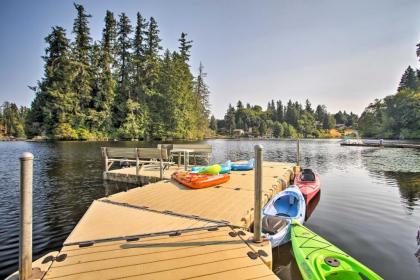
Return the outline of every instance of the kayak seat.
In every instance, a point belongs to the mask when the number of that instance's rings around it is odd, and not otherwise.
[[[310,169],[303,169],[303,170],[301,174],[301,181],[315,181],[315,176],[314,172]]]
[[[264,216],[262,220],[262,231],[271,235],[273,235],[277,233],[283,229],[287,226],[287,221],[284,219],[280,217],[272,216]]]

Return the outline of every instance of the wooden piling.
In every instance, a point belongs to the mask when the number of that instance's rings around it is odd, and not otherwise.
[[[32,271],[32,194],[33,172],[33,154],[26,152],[20,156],[21,173],[20,184],[20,230],[19,263],[19,279],[24,280],[31,279]]]
[[[255,172],[255,181],[254,216],[254,242],[258,243],[262,242],[262,189],[263,183],[262,185],[263,176],[262,172],[263,168],[262,169],[263,163],[263,149],[262,145],[256,145],[254,148],[256,161]]]

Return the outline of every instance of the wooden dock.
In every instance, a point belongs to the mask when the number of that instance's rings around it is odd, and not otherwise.
[[[146,166],[139,171],[137,176],[136,173],[136,167],[130,167],[111,170],[105,171],[103,173],[103,179],[106,180],[126,183],[144,185],[161,181],[160,174],[160,167],[156,165],[149,165],[151,166]],[[184,166],[171,165],[168,169],[164,170],[163,175],[163,179],[170,179],[172,173],[176,171],[180,171],[184,170]]]
[[[420,149],[420,144],[414,144],[394,143],[384,143],[380,144],[380,143],[373,142],[371,143],[340,143],[341,146],[351,146],[370,147],[389,148],[405,148]]]
[[[174,170],[168,170],[164,180],[95,200],[64,243],[63,248],[57,253],[42,260],[43,265],[40,279],[266,279],[278,279],[271,270],[272,266],[271,244],[267,241],[257,243],[252,242],[252,234],[249,230],[253,220],[254,194],[254,171],[246,171],[232,172],[230,181],[219,186],[202,189],[190,189],[168,178]],[[263,162],[263,205],[275,194],[288,186],[293,174],[293,164],[285,163]],[[129,174],[130,168],[113,172]]]

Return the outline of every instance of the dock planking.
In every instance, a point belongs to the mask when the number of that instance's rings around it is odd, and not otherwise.
[[[43,279],[223,279],[229,278],[244,279],[278,279],[271,270],[272,263],[271,246],[268,241],[256,244],[252,242],[252,234],[247,231],[253,222],[254,193],[254,170],[232,172],[230,181],[219,186],[202,189],[190,189],[172,180],[167,179],[95,200],[64,243],[63,247],[46,272]],[[263,204],[288,185],[293,174],[293,164],[285,163],[263,162]]]

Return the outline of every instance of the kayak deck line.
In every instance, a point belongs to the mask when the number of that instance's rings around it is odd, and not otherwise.
[[[216,187],[200,189],[191,189],[173,180],[166,179],[94,200],[67,238],[55,258],[42,259],[48,264],[43,271],[43,279],[65,280],[76,279],[184,279],[188,278],[211,279],[278,279],[272,270],[273,257],[270,243],[267,239],[260,243],[254,243],[250,228],[254,219],[254,170],[231,172],[229,181]],[[287,187],[294,175],[292,163],[263,162],[262,203],[266,204],[273,196]],[[169,176],[177,170],[165,170],[165,176]]]

